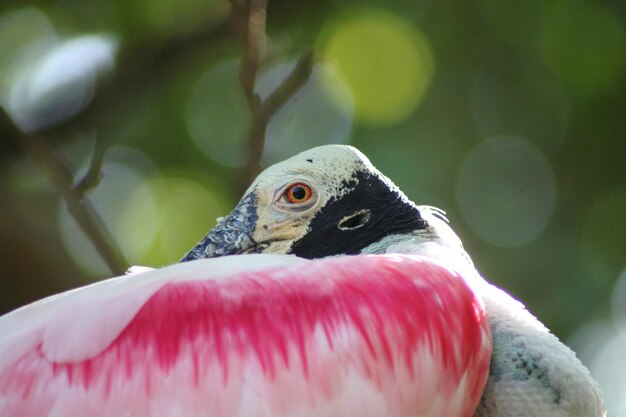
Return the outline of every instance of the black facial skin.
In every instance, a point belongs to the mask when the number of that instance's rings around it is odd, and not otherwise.
[[[380,176],[367,172],[358,171],[352,180],[344,183],[349,192],[338,199],[331,199],[315,216],[310,223],[308,233],[300,239],[294,242],[290,252],[296,256],[310,259],[342,254],[356,254],[369,245],[391,234],[406,233],[426,228],[426,222],[421,218],[417,207],[396,189],[392,189]],[[341,221],[352,214],[357,214],[352,218]]]

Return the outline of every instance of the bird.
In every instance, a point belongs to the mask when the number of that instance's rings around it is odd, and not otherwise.
[[[180,262],[248,253],[291,254],[301,258],[315,259],[372,254],[402,254],[419,255],[452,268],[471,280],[484,303],[493,341],[493,349],[488,380],[474,417],[598,417],[606,415],[602,394],[597,383],[573,352],[553,334],[515,298],[490,283],[480,275],[458,237],[449,225],[445,212],[432,206],[416,205],[388,178],[375,168],[366,156],[355,148],[347,145],[327,145],[308,150],[268,168],[255,179],[232,212],[219,220],[217,225],[182,258]]]
[[[348,176],[355,166],[344,165],[346,148],[332,149],[325,163],[315,150],[303,171],[290,162],[261,176],[230,216],[226,216],[180,263],[157,269],[133,268],[131,273],[46,298],[0,317],[0,417],[216,417],[340,417],[472,417],[479,402],[488,377],[492,348],[491,330],[475,277],[430,256],[415,254],[355,254],[369,246],[359,239],[368,234],[378,239],[423,225],[415,210],[401,198],[392,205],[387,199],[400,195],[385,182],[364,197],[348,191],[366,178]],[[379,198],[377,205],[352,211],[374,197]],[[344,231],[356,239],[348,246],[343,238]],[[318,168],[325,168],[328,178],[317,177]],[[312,215],[323,208],[325,219]],[[309,228],[318,228],[321,243]],[[378,218],[382,213],[391,216],[388,222]],[[352,256],[330,256],[341,251]]]

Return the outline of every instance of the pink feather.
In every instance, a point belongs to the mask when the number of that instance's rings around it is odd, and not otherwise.
[[[461,275],[420,257],[394,255],[342,257],[312,261],[285,256],[251,255],[198,261],[103,282],[51,298],[16,311],[0,319],[0,412],[1,417],[92,416],[210,416],[214,417],[249,416],[472,416],[488,374],[491,341],[483,307]]]

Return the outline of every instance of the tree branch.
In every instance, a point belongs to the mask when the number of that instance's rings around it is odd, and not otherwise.
[[[93,128],[94,124],[98,124],[102,115],[107,114],[120,103],[125,103],[134,95],[139,94],[146,86],[157,85],[161,83],[161,79],[171,74],[172,69],[180,67],[187,57],[193,55],[214,42],[220,42],[232,36],[228,19],[220,23],[182,37],[173,38],[163,43],[134,45],[121,48],[118,58],[115,71],[98,82],[97,93],[90,104],[81,113],[62,123],[48,129],[58,136],[63,137],[67,134],[81,128]]]
[[[85,175],[81,179],[77,180],[71,190],[78,195],[83,196],[88,191],[94,188],[99,184],[101,177],[101,170],[106,148],[100,139],[96,139],[94,149],[89,168]]]
[[[260,104],[260,97],[255,91],[256,79],[259,69],[263,64],[265,60],[265,49],[266,37],[265,33],[266,23],[266,12],[267,0],[248,0],[244,2],[233,0],[235,19],[242,21],[239,27],[243,29],[241,35],[244,40],[244,58],[241,62],[240,79],[241,84],[251,109],[257,110]]]
[[[308,81],[312,72],[313,62],[313,52],[308,52],[298,60],[298,62],[292,72],[262,104],[263,112],[268,115],[268,120]]]
[[[212,41],[219,41],[229,36],[228,22],[224,22],[180,38],[176,38],[158,45],[142,45],[125,49],[120,53],[121,69],[105,79],[93,101],[83,112],[63,123],[47,129],[62,138],[67,131],[73,131],[82,126],[91,126],[100,115],[107,112],[116,102],[123,101],[135,91],[138,80],[146,81],[146,76],[154,78],[166,73],[173,65],[180,65],[181,59]],[[0,118],[6,119],[20,142],[24,143],[27,152],[61,195],[66,203],[68,210],[109,268],[114,274],[121,274],[127,269],[128,263],[98,214],[84,194],[99,184],[102,162],[106,149],[99,139],[96,145],[89,169],[85,176],[74,183],[73,177],[48,140],[41,135],[29,135],[17,130],[8,117]],[[0,116],[6,116],[2,110]]]
[[[24,134],[23,137],[26,149],[30,155],[64,199],[67,205],[68,210],[96,249],[111,271],[115,274],[122,274],[126,269],[128,264],[97,212],[86,197],[77,191],[77,187],[73,187],[73,176],[49,143],[48,139],[41,136],[29,135]]]
[[[265,144],[265,135],[269,121],[285,102],[300,88],[304,85],[309,78],[312,71],[313,59],[313,53],[308,53],[300,59],[292,72],[265,101],[261,100],[259,94],[255,92],[256,81],[259,71],[265,62],[266,40],[266,14],[267,0],[231,0],[233,8],[232,17],[235,27],[243,41],[244,49],[240,72],[240,82],[248,103],[249,110],[251,115],[251,124],[247,139],[248,157],[239,188],[243,192],[261,170],[260,162],[262,157]]]
[[[265,134],[269,121],[280,108],[310,77],[313,61],[311,52],[302,57],[292,72],[264,102],[255,91],[257,77],[266,60],[266,14],[267,0],[231,0],[233,8],[231,18],[239,37],[243,40],[244,50],[240,73],[240,80],[252,117],[252,121],[247,140],[249,155],[240,187],[246,187],[260,171],[260,163],[265,143]],[[88,171],[84,177],[75,182],[73,176],[46,137],[40,135],[28,135],[19,133],[31,158],[36,162],[66,202],[69,211],[110,269],[117,274],[123,273],[127,266],[127,262],[97,212],[85,196],[86,192],[98,185],[105,149],[101,142],[97,142]],[[138,79],[148,74],[154,75],[153,67],[163,72],[164,63],[178,63],[181,56],[196,48],[205,46],[208,41],[221,40],[227,33],[223,23],[186,38],[176,39],[155,48],[134,48],[123,52],[119,61],[124,61],[124,72],[116,72],[107,80],[107,84],[115,87],[110,89],[99,87],[100,92],[89,107],[77,117],[51,129],[59,135],[66,129],[74,130],[78,125],[91,125],[96,117],[130,91]]]

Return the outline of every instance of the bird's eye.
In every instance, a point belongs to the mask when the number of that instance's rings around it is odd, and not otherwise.
[[[307,184],[301,183],[295,183],[288,187],[284,192],[284,196],[287,201],[292,204],[299,204],[304,203],[310,200],[313,194],[311,188]]]

